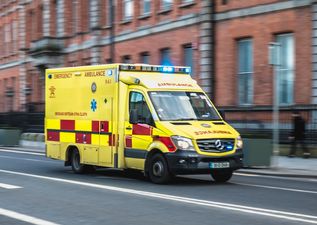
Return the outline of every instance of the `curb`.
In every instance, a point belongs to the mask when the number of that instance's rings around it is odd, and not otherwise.
[[[302,178],[308,178],[317,179],[317,175],[312,175],[317,171],[312,171],[304,170],[308,172],[308,173],[310,172],[313,174],[311,175],[310,175],[306,173],[305,174],[301,173],[294,173],[278,171],[271,170],[266,172],[267,171],[254,171],[254,169],[251,170],[253,171],[248,171],[248,169],[240,169],[235,172],[237,172],[242,174],[259,175],[268,176],[285,177]],[[300,170],[295,170],[298,171],[302,171]]]

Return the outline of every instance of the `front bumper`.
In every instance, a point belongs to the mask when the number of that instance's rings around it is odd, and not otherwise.
[[[165,156],[168,162],[169,169],[171,173],[176,175],[181,174],[209,174],[213,170],[225,170],[224,169],[215,169],[210,168],[210,162],[229,162],[230,167],[225,169],[226,170],[236,170],[243,167],[243,154],[242,149],[237,149],[235,153],[227,156],[223,156],[219,157],[202,155],[195,152],[184,151],[178,150],[172,153],[166,153]]]

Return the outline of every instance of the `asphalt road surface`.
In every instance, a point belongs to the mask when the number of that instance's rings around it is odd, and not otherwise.
[[[101,224],[154,225],[158,224],[187,225],[205,224],[212,225],[270,225],[317,224],[317,179],[305,178],[292,178],[242,174],[237,171],[229,183],[222,184],[215,183],[209,175],[186,176],[178,177],[171,183],[167,185],[156,185],[149,182],[139,173],[125,173],[119,170],[103,169],[91,174],[79,175],[73,173],[70,167],[64,167],[63,162],[48,159],[41,153],[22,152],[0,149],[0,224],[35,224],[48,225],[63,224],[67,225],[92,224]]]

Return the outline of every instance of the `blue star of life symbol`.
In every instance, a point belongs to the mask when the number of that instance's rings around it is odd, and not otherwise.
[[[91,109],[94,113],[96,111],[97,107],[97,103],[95,99],[94,98],[91,102]]]

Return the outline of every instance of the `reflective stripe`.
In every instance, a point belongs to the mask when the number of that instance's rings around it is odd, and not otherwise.
[[[109,132],[109,122],[107,121],[100,121],[100,127],[101,125],[100,129],[100,133],[105,133]]]
[[[76,143],[78,143],[91,144],[91,134],[87,133],[76,133]]]
[[[99,121],[92,121],[92,132],[98,132],[99,134]]]
[[[61,130],[75,130],[75,120],[62,120],[60,121],[61,123]]]
[[[127,135],[125,139],[125,144],[127,145],[124,145],[128,148],[131,148],[132,146],[132,136],[131,135]]]
[[[47,140],[50,141],[59,141],[60,139],[60,132],[58,131],[47,131]]]
[[[115,146],[116,144],[116,135],[115,134],[111,134],[110,136],[109,134],[109,146]]]
[[[133,124],[133,128],[132,133],[134,135],[151,135],[152,132],[150,131],[152,131],[151,126],[150,126],[146,124]]]

